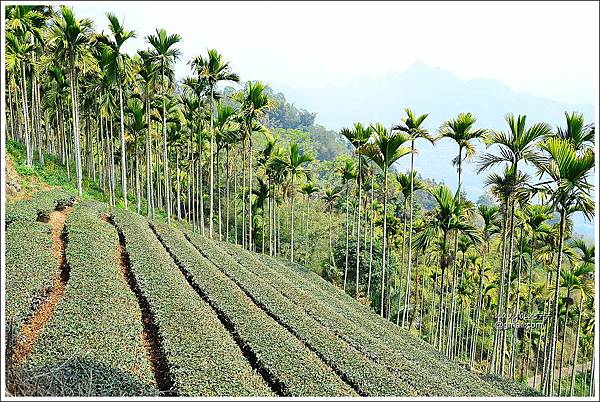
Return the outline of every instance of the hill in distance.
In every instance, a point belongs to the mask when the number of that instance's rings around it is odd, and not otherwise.
[[[289,101],[301,107],[317,113],[316,122],[330,129],[338,130],[342,127],[348,127],[358,121],[365,123],[381,122],[388,127],[398,123],[405,114],[404,108],[409,107],[419,114],[429,113],[424,126],[434,134],[442,122],[462,112],[472,112],[477,119],[477,127],[506,130],[505,114],[510,113],[527,115],[529,125],[539,122],[547,122],[554,127],[564,125],[564,111],[576,111],[583,114],[587,122],[594,122],[594,107],[590,104],[565,104],[515,91],[499,80],[487,79],[462,80],[449,72],[420,63],[415,63],[402,73],[390,73],[375,79],[367,78],[357,79],[346,85],[329,85],[318,88],[300,90],[278,83],[272,83],[274,90],[284,92]],[[415,169],[425,177],[441,181],[455,190],[457,184],[456,171],[451,162],[458,152],[456,144],[449,140],[441,140],[434,146],[424,141],[416,144],[419,154],[415,159]],[[476,175],[473,162],[467,162],[463,172],[463,187],[470,199],[476,201],[486,190],[483,183],[487,173]],[[581,214],[574,214],[575,231],[589,239],[593,239],[594,231],[593,222],[586,221]],[[410,169],[410,158],[403,158],[395,166],[401,172]],[[524,167],[525,171],[535,179],[535,169]],[[479,142],[476,147],[478,153],[485,151],[485,146]]]

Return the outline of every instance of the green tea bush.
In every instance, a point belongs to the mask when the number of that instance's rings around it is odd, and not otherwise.
[[[151,312],[160,337],[162,352],[165,356],[176,393],[180,396],[267,396],[273,395],[260,376],[254,372],[235,343],[214,312],[189,285],[169,255],[158,240],[142,216],[122,210],[115,210],[113,214],[115,223],[124,237],[132,275]]]
[[[451,391],[442,379],[433,378],[429,379],[426,374],[421,368],[421,364],[415,359],[396,353],[392,348],[386,349],[384,344],[379,343],[372,339],[371,335],[355,324],[338,316],[336,313],[307,293],[302,293],[290,282],[274,273],[269,272],[269,268],[255,260],[254,255],[234,245],[218,244],[228,250],[232,255],[236,256],[243,265],[279,291],[283,295],[294,303],[302,306],[313,319],[320,323],[335,335],[342,339],[365,356],[385,368],[403,384],[405,388],[411,389],[418,395],[444,395]]]
[[[298,339],[258,307],[253,302],[233,281],[226,276],[230,268],[231,261],[215,259],[207,260],[187,241],[181,232],[163,225],[155,225],[157,233],[181,266],[187,270],[192,280],[205,294],[210,301],[227,319],[244,344],[257,359],[257,363],[284,396],[343,396],[356,395],[350,386],[346,384],[310,350]]]
[[[305,307],[308,313],[358,350],[386,367],[410,386],[416,388],[419,394],[428,396],[439,395],[464,396],[475,395],[479,396],[500,394],[495,389],[444,357],[430,346],[415,338],[421,345],[416,346],[411,335],[405,332],[392,334],[388,327],[383,324],[388,331],[383,335],[375,329],[370,320],[374,319],[378,322],[386,322],[339,290],[303,268],[292,269],[284,265],[280,261],[248,252],[237,246],[223,245],[232,252],[236,251],[240,255],[241,261],[250,261],[254,258],[259,260],[261,264],[244,263],[246,267],[265,279],[291,300]],[[364,319],[365,314],[370,315],[369,320]],[[390,323],[394,330],[399,329]]]
[[[119,241],[115,227],[100,219],[102,204],[83,203],[77,206],[64,223],[68,234],[66,257],[69,268],[69,281],[52,317],[38,337],[31,354],[22,366],[25,389],[46,396],[80,396],[89,394],[97,396],[158,395],[151,369],[142,340],[142,326],[140,309],[136,300],[119,268],[119,257],[117,251]]]
[[[43,191],[34,193],[31,199],[27,200],[18,201],[14,203],[6,204],[5,227],[7,227],[11,224],[20,221],[29,222],[36,221],[41,215],[45,215],[56,208],[63,205],[71,205],[74,200],[74,196],[63,190],[52,190],[48,191]]]
[[[208,239],[187,232],[189,237],[197,245],[199,249],[224,270],[230,278],[283,325],[301,339],[344,379],[351,384],[363,396],[405,396],[416,395],[415,391],[382,366],[372,361],[333,333],[306,313],[302,305],[293,302],[285,297],[265,279],[261,278],[253,273],[265,269],[256,260],[237,252],[234,245],[223,243],[216,244]],[[224,249],[231,251],[231,255],[227,254]]]
[[[53,278],[58,272],[58,263],[51,251],[52,241],[49,225],[41,222],[27,222],[23,221],[12,224],[5,232],[5,268],[6,278],[4,290],[5,294],[5,312],[7,336],[6,349],[9,353],[13,342],[18,335],[21,327],[25,321],[37,308],[51,290]]]
[[[500,376],[492,374],[484,374],[480,376],[484,380],[492,384],[505,393],[510,396],[515,397],[531,397],[542,396],[539,391],[536,390],[523,383],[513,380],[509,378],[504,378]]]

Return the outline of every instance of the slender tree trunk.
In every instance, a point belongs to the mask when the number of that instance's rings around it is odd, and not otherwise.
[[[356,230],[356,275],[355,280],[356,284],[355,289],[355,297],[358,298],[359,294],[360,270],[360,238],[361,216],[361,202],[362,194],[361,171],[361,166],[362,162],[360,156],[358,158],[358,172],[357,176],[358,180],[358,196],[357,200],[358,208]]]
[[[166,200],[165,201],[166,205],[165,207],[167,214],[167,221],[169,225],[171,222],[171,204],[169,180],[169,174],[167,142],[166,125],[167,124],[166,117],[166,101],[164,92],[163,92],[162,101],[162,109],[163,117],[162,121],[163,141],[163,160],[164,170],[163,168],[164,176],[164,187]],[[163,81],[162,90],[164,91],[164,65],[161,65],[161,76]]]
[[[346,290],[348,271],[349,247],[349,198],[348,200],[349,192],[349,179],[346,182],[346,194],[345,198],[346,208],[346,240],[345,257],[345,261],[344,280],[343,287],[344,291]],[[383,288],[382,291],[383,293]]]
[[[79,129],[78,102],[77,91],[76,87],[77,83],[77,73],[76,73],[73,60],[71,60],[71,67],[70,71],[71,81],[71,91],[73,114],[73,126],[75,149],[76,166],[77,184],[78,192],[80,198],[82,195],[82,176],[81,153]]]
[[[371,209],[370,224],[370,231],[371,237],[370,235],[369,268],[367,289],[367,296],[370,300],[371,280],[372,273],[373,251],[374,225],[374,211],[373,207],[374,193],[374,173],[371,177],[371,186],[370,190],[371,206],[370,211]]]
[[[290,215],[292,220],[291,225],[292,229],[292,237],[291,248],[290,261],[294,263],[294,176],[292,173],[292,183],[291,190],[292,194],[290,198]]]
[[[556,348],[558,328],[558,308],[559,298],[560,276],[564,239],[564,230],[566,218],[566,212],[562,209],[561,216],[559,234],[559,245],[557,257],[557,267],[555,276],[554,303],[552,311],[553,320],[552,321],[552,335],[550,344],[549,359],[549,369],[547,374],[548,378],[546,386],[546,396],[552,396],[553,392],[554,372],[554,365],[556,358]]]
[[[181,212],[181,203],[180,178],[179,157],[179,152],[177,148],[176,149],[176,183],[177,211],[177,219],[180,220],[182,219]]]
[[[565,317],[563,329],[563,334],[561,344],[560,360],[559,367],[558,390],[558,396],[562,396],[562,374],[563,370],[564,352],[564,348],[566,341],[566,335],[568,327],[568,320],[569,306],[568,301],[570,298],[570,290],[567,294],[567,299],[565,309]]]
[[[500,322],[505,323],[501,319],[503,292],[504,294],[504,285],[506,265],[506,243],[508,232],[508,224],[509,202],[508,197],[504,203],[504,215],[502,233],[502,240],[501,247],[502,251],[501,262],[501,272],[499,280],[500,285],[498,291],[497,304],[496,323]],[[494,335],[494,344],[492,350],[492,357],[491,366],[497,375],[499,372],[498,358],[499,350],[499,342],[501,338],[501,326],[496,325]]]
[[[215,178],[216,184],[217,199],[218,219],[218,225],[219,241],[222,241],[222,223],[221,194],[220,172],[219,153],[220,151],[217,145],[216,154],[216,180]]]
[[[383,212],[384,216],[383,223],[383,241],[382,264],[381,287],[380,304],[381,302],[380,310],[380,314],[382,318],[384,315],[384,301],[385,285],[386,263],[387,239],[387,185],[387,166],[384,171],[384,208]]]
[[[199,172],[198,176],[199,178],[198,180],[199,190],[198,194],[199,198],[199,209],[200,223],[201,233],[204,237],[205,233],[205,229],[204,208],[204,199],[203,178],[203,174],[202,163],[203,165],[202,152],[203,146],[202,142],[202,138],[200,135],[198,147],[199,145],[198,173]]]
[[[29,110],[27,92],[26,76],[25,69],[25,65],[23,61],[21,64],[22,70],[21,91],[23,106],[23,116],[25,137],[26,149],[26,162],[27,166],[32,166],[33,160],[31,145],[31,141],[29,127]],[[76,110],[73,108],[74,114]],[[75,102],[74,97],[72,102]],[[73,79],[70,81],[73,83]],[[75,117],[73,120],[75,121]],[[73,91],[72,96],[73,98]]]
[[[515,202],[514,198],[511,204],[510,218],[509,241],[509,254],[507,263],[508,265],[508,275],[506,279],[506,288],[504,306],[504,320],[505,324],[508,324],[510,318],[509,313],[509,306],[511,287],[514,246],[514,220]],[[505,325],[502,333],[500,361],[500,374],[504,376],[505,368],[506,346],[508,327]]]
[[[254,227],[253,223],[252,202],[251,203],[252,197],[253,176],[252,159],[252,148],[253,150],[252,141],[252,133],[249,127],[248,139],[249,147],[248,159],[249,157],[249,181],[248,190],[249,188],[248,197],[248,201],[249,209],[248,207],[249,217],[249,240],[248,242],[249,246],[249,250],[254,250],[253,237],[253,231]],[[293,261],[293,255],[292,258]]]
[[[572,397],[574,396],[574,392],[575,378],[577,362],[578,352],[580,333],[581,324],[583,295],[581,295],[579,303],[578,314],[578,320],[576,328],[576,332],[575,349],[573,356],[573,363],[572,367],[570,385],[569,396]]]
[[[444,288],[445,272],[447,268],[447,239],[448,233],[444,231],[443,248],[440,264],[441,268],[441,276],[440,293],[438,310],[437,335],[437,347],[439,352],[443,351],[442,350],[443,330],[443,322],[444,294]]]
[[[120,128],[121,150],[121,176],[122,188],[124,203],[124,209],[128,209],[127,188],[126,159],[125,137],[124,128],[124,111],[123,100],[122,87],[121,83],[118,84],[119,92],[120,120]]]
[[[135,147],[134,151],[135,155],[135,175],[136,197],[136,203],[137,201],[136,210],[139,215],[141,212],[141,186],[139,156],[139,149],[137,139],[138,141],[138,135],[136,132],[135,139]]]
[[[211,85],[210,92],[210,156],[209,154],[210,162],[209,172],[210,180],[209,178],[210,183],[209,210],[209,236],[212,240],[214,233],[213,223],[214,217],[214,151],[215,147],[214,142],[213,121],[214,105],[214,99],[213,88]]]
[[[475,327],[475,334],[472,343],[471,352],[470,367],[473,367],[475,362],[476,345],[479,334],[479,330],[481,311],[482,307],[483,291],[483,279],[485,272],[485,266],[487,246],[487,241],[483,248],[482,253],[482,257],[479,282],[478,299],[476,312]]]
[[[447,351],[452,349],[453,343],[454,328],[453,323],[454,323],[455,307],[455,289],[456,267],[456,261],[458,250],[458,233],[456,233],[454,237],[454,245],[453,262],[452,267],[453,273],[452,277],[453,279],[451,301],[451,306],[449,314],[449,322],[447,346]],[[458,170],[457,168],[458,176],[457,197],[459,204],[461,201],[461,187],[462,165],[462,148],[463,147],[459,146],[458,163]]]
[[[411,290],[410,286],[411,282],[410,280],[411,276],[412,262],[412,243],[413,221],[413,205],[414,183],[414,145],[415,141],[413,137],[411,144],[411,157],[410,180],[410,190],[409,213],[409,230],[408,253],[408,261],[406,285],[406,290],[402,322],[402,326],[404,327],[404,324],[407,317],[410,301],[410,296]]]
[[[226,232],[225,237],[227,242],[229,242],[230,213],[230,202],[231,204],[230,195],[230,166],[229,151],[229,147],[227,147],[226,150],[226,207]]]
[[[152,195],[152,190],[153,186],[152,179],[152,170],[151,147],[151,126],[149,106],[149,95],[147,90],[146,93],[146,101],[145,105],[146,113],[146,122],[147,126],[146,131],[146,170],[147,204],[147,215],[154,221],[154,213]]]

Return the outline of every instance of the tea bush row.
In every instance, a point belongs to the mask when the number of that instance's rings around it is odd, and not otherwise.
[[[297,264],[278,258],[260,255],[256,255],[262,262],[283,274],[287,278],[293,278],[294,283],[319,299],[328,301],[328,305],[341,315],[353,322],[360,321],[362,326],[379,340],[391,344],[402,344],[401,350],[412,351],[421,355],[425,362],[458,387],[462,389],[467,389],[475,387],[481,388],[481,392],[486,395],[498,395],[502,394],[494,382],[486,381],[482,382],[480,377],[466,370],[455,362],[448,359],[429,344],[389,321],[382,318],[366,306],[356,302],[341,289],[324,280],[313,272]]]
[[[30,356],[23,364],[26,382],[36,382],[26,386],[42,396],[80,396],[88,394],[102,396],[145,395],[158,395],[158,390],[153,383],[154,379],[142,340],[142,330],[141,313],[136,299],[119,267],[118,245],[119,241],[115,227],[99,218],[104,206],[96,203],[85,203],[76,206],[65,222],[67,233],[66,259],[69,266],[69,280],[51,319],[40,334]]]
[[[59,273],[57,260],[51,251],[52,245],[52,239],[49,225],[41,222],[17,222],[11,225],[5,232],[5,285],[4,289],[5,293],[6,343],[6,350],[10,351],[14,341],[19,334],[21,327],[27,318],[31,316],[48,294],[52,287],[54,277]]]
[[[210,301],[226,318],[243,343],[256,359],[257,363],[280,394],[286,396],[343,396],[356,395],[349,385],[345,384],[338,376],[298,339],[258,307],[253,302],[233,281],[226,276],[230,270],[230,261],[210,257],[210,261],[204,257],[188,242],[180,231],[164,225],[156,225],[155,228],[159,236],[181,266],[189,273],[191,281],[196,284]]]
[[[146,219],[139,215],[122,210],[115,210],[113,214],[114,221],[124,237],[132,275],[153,316],[161,342],[161,346],[175,390],[179,396],[246,396],[270,394],[259,375],[254,372],[229,334],[210,307],[203,301],[189,285],[169,255],[151,230]]]
[[[291,300],[305,307],[308,313],[343,339],[372,359],[386,367],[410,387],[416,389],[418,394],[426,396],[443,395],[463,396],[474,395],[487,395],[492,393],[491,387],[477,378],[471,379],[466,376],[467,372],[459,367],[455,370],[450,366],[449,361],[440,355],[432,354],[430,345],[419,348],[413,348],[404,340],[392,340],[388,337],[381,337],[377,332],[367,330],[361,317],[347,317],[346,311],[351,310],[356,302],[351,299],[340,308],[336,309],[331,306],[332,292],[322,291],[318,298],[314,286],[310,286],[305,279],[284,266],[272,265],[278,261],[264,258],[234,245],[223,245],[232,253],[237,254],[243,260],[259,259],[259,264],[244,264],[249,269],[253,269],[256,274],[263,277]],[[408,334],[404,334],[403,338],[412,336]],[[316,276],[316,280],[322,280]]]
[[[23,221],[27,222],[36,221],[40,215],[45,215],[59,206],[64,205],[71,205],[75,198],[68,192],[59,189],[59,190],[42,191],[34,193],[31,199],[27,200],[18,201],[14,203],[6,204],[5,223],[5,228],[11,224],[16,222]]]
[[[307,314],[302,306],[295,303],[285,297],[265,279],[260,277],[253,273],[265,268],[252,257],[235,252],[235,246],[224,243],[217,244],[203,237],[188,233],[189,238],[207,255],[220,266],[224,266],[227,274],[233,280],[282,323],[289,328],[308,345],[317,352],[323,360],[357,389],[362,396],[405,396],[416,395],[415,391],[402,382],[382,366],[372,361],[326,328]],[[224,250],[230,247],[231,255]]]

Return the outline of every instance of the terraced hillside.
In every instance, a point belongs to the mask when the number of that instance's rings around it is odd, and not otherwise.
[[[6,304],[8,387],[13,395],[61,395],[282,396],[497,396],[509,393],[527,394],[528,390],[485,381],[452,362],[424,342],[374,314],[335,287],[301,266],[250,252],[231,244],[217,243],[192,232],[149,221],[139,215],[121,210],[108,211],[104,205],[90,202],[75,203],[67,193],[53,191],[36,195],[34,199],[8,205],[6,219]]]

